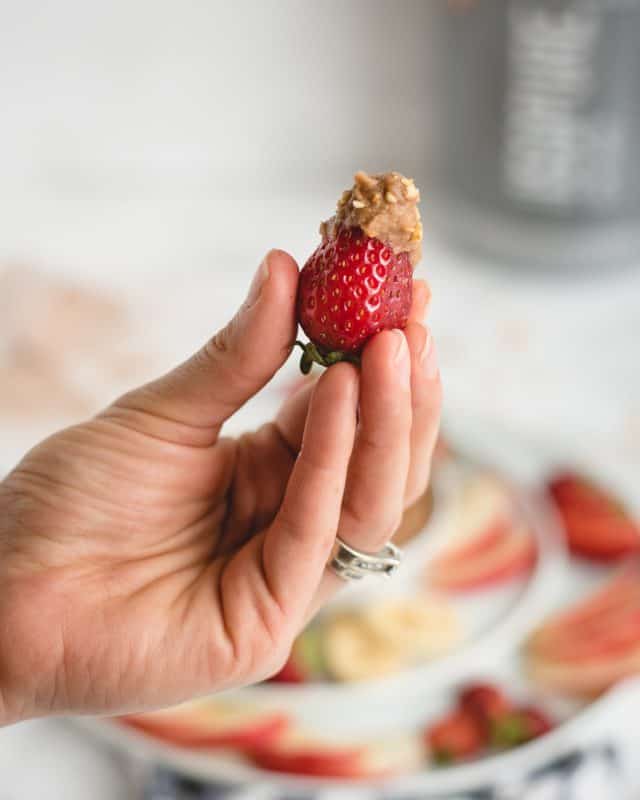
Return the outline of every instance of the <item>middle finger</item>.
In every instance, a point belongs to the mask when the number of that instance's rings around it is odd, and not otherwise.
[[[390,539],[399,524],[404,508],[404,496],[410,461],[410,435],[412,423],[411,384],[411,360],[407,339],[401,330],[382,332],[370,342],[363,352],[360,384],[360,419],[355,443],[350,463],[338,536],[348,544],[366,552],[376,552]]]

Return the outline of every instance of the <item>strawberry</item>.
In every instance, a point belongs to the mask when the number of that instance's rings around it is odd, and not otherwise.
[[[300,634],[294,643],[288,659],[280,671],[271,677],[268,681],[278,683],[304,683],[323,678],[325,671],[322,648],[323,644],[321,630],[316,626],[307,629]]]
[[[474,716],[478,722],[485,726],[489,726],[508,714],[512,708],[512,704],[500,689],[489,684],[478,684],[469,684],[459,693],[458,702],[460,708]]]
[[[269,682],[276,683],[297,684],[307,682],[308,678],[306,673],[300,664],[296,661],[293,652],[280,670],[269,678]]]
[[[486,734],[473,715],[466,711],[457,709],[426,730],[425,735],[425,741],[430,749],[435,762],[441,764],[455,763],[478,754],[486,746]]]
[[[599,486],[577,474],[569,472],[555,476],[549,483],[548,488],[565,528],[569,548],[574,554],[597,561],[609,561],[621,558],[631,553],[640,551],[640,526],[629,514],[619,501]]]
[[[526,743],[547,733],[553,729],[554,724],[544,711],[535,706],[524,706],[517,709],[494,722],[492,740],[495,746],[508,748],[517,746]]]
[[[408,320],[412,299],[412,267],[408,253],[394,251],[382,241],[366,236],[360,228],[338,228],[334,236],[325,239],[310,257],[301,271],[297,301],[297,313],[300,324],[311,340],[309,344],[297,343],[303,350],[300,366],[303,373],[308,373],[314,362],[327,366],[342,360],[358,363],[358,354],[368,339],[383,329],[404,328]]]

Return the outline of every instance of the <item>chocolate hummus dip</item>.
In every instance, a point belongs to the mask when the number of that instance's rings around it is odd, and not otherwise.
[[[369,237],[375,238],[389,245],[395,253],[407,252],[411,264],[414,269],[421,257],[422,227],[418,205],[420,194],[412,179],[407,178],[396,172],[370,175],[361,171],[354,176],[354,186],[343,193],[337,205],[336,214],[319,226],[323,240],[334,238],[339,228],[359,228]]]

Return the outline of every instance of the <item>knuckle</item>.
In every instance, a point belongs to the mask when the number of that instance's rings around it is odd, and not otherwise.
[[[347,532],[347,539],[351,532],[360,539],[382,544],[392,537],[400,525],[402,518],[402,511],[400,503],[394,503],[392,508],[388,502],[370,502],[363,504],[351,502],[345,505],[345,518],[343,526]]]
[[[233,348],[233,343],[235,331],[237,327],[237,318],[233,317],[231,321],[225,326],[215,333],[215,335],[208,340],[201,352],[203,356],[206,360],[218,361],[223,356],[229,353]]]
[[[196,356],[197,361],[205,370],[216,369],[224,380],[241,386],[254,384],[256,378],[252,373],[252,361],[251,354],[242,343],[242,337],[239,332],[240,320],[240,315],[238,314],[231,319],[229,323],[208,340]]]

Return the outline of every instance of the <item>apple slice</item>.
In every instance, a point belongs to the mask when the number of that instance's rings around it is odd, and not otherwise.
[[[320,777],[350,779],[369,779],[395,776],[416,770],[423,762],[425,752],[417,736],[405,736],[381,742],[360,744],[332,744],[298,733],[292,733],[272,744],[255,750],[249,756],[253,763],[260,768],[274,772]]]
[[[638,561],[634,560],[617,574],[594,595],[571,609],[547,621],[530,639],[526,646],[525,657],[533,679],[550,688],[581,694],[592,694],[601,692],[620,679],[640,671],[640,590]]]
[[[532,680],[551,690],[581,696],[595,696],[602,693],[621,680],[640,673],[640,643],[623,654],[616,654],[578,661],[555,661],[551,659],[539,657],[529,657],[527,664],[527,671]]]
[[[633,559],[616,572],[614,576],[592,595],[567,610],[551,617],[531,636],[528,646],[530,652],[555,654],[569,640],[573,641],[581,631],[602,627],[608,628],[627,612],[640,606],[640,559]]]
[[[585,558],[597,561],[608,561],[615,560],[640,551],[640,525],[628,512],[619,500],[611,494],[588,479],[571,472],[556,475],[548,484],[548,489],[564,525],[569,547],[572,552]]]
[[[285,714],[244,705],[238,705],[208,700],[199,700],[164,710],[121,717],[123,723],[155,737],[179,746],[202,749],[213,748],[230,748],[243,750],[265,745],[277,739],[288,728],[289,720]]]
[[[623,654],[640,643],[640,606],[622,610],[615,616],[597,620],[571,631],[567,631],[565,636],[561,637],[544,647],[537,647],[536,654],[543,656],[547,655],[553,659],[569,662],[581,661],[600,656],[615,656],[618,652]]]
[[[524,530],[512,531],[501,529],[500,534],[484,534],[481,539],[489,544],[483,548],[478,547],[476,541],[472,548],[468,545],[446,553],[432,563],[428,571],[428,577],[432,586],[442,590],[453,591],[467,591],[495,585],[527,574],[535,565],[537,554],[536,542],[530,532]]]
[[[472,536],[464,537],[461,542],[447,548],[441,557],[441,561],[455,563],[465,561],[482,554],[503,542],[510,535],[512,524],[505,518],[496,518],[484,529]]]
[[[501,527],[509,522],[512,512],[512,501],[510,493],[507,487],[500,479],[489,473],[483,472],[475,475],[466,482],[454,507],[451,522],[451,535],[454,543],[462,545],[467,542],[475,541],[477,537],[490,531],[496,526]]]

